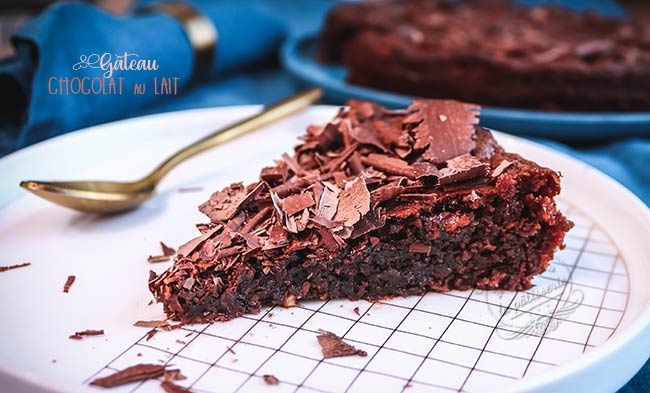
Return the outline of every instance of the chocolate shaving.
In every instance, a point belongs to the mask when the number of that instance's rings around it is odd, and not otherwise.
[[[134,323],[133,326],[140,327],[152,328],[159,327],[164,327],[169,326],[169,323],[165,320],[157,320],[145,321],[139,320]]]
[[[319,227],[319,233],[321,237],[321,242],[323,246],[327,249],[331,251],[335,251],[339,249],[340,245],[335,236],[329,228],[323,227]]]
[[[184,387],[178,385],[169,380],[163,380],[160,385],[166,393],[192,393],[192,391],[191,390]]]
[[[480,161],[476,158],[469,154],[464,154],[464,155],[451,159],[447,161],[447,167],[440,170],[439,184],[444,185],[468,180],[487,175],[490,168],[488,164]]]
[[[427,162],[418,162],[410,165],[405,161],[401,159],[384,155],[373,153],[361,158],[361,162],[389,174],[407,177],[412,180],[416,180],[425,177],[435,177],[439,175],[439,172],[436,166]]]
[[[159,331],[155,328],[154,328],[150,330],[146,333],[146,341],[148,341],[154,337],[158,332]]]
[[[103,335],[104,333],[104,329],[96,330],[91,329],[87,329],[83,331],[75,332],[73,335],[69,336],[70,339],[79,340],[86,336]]]
[[[110,375],[106,377],[98,378],[90,382],[90,385],[108,388],[119,386],[130,383],[144,381],[150,379],[157,378],[163,375],[165,371],[165,365],[145,364],[134,365],[123,370]]]
[[[319,145],[323,150],[327,150],[334,144],[338,142],[341,138],[341,134],[339,130],[339,126],[332,123],[327,123],[324,127],[320,127],[320,132],[316,136]]]
[[[304,174],[304,171],[302,167],[296,162],[294,158],[290,156],[286,153],[283,153],[281,157],[287,165],[289,169],[291,169],[296,175],[300,175]]]
[[[416,99],[408,108],[409,113],[402,122],[406,124],[412,126],[415,142],[412,147],[416,150],[423,150],[422,157],[435,165],[470,152],[475,146],[475,130],[474,125],[478,124],[479,106],[448,100],[420,100]]]
[[[182,323],[177,323],[179,324],[163,326],[160,328],[165,331],[171,331],[179,329],[185,325]]]
[[[411,179],[415,179],[415,175],[413,170],[406,161],[401,159],[373,153],[361,158],[361,163],[374,167],[375,169],[383,171],[389,174],[404,176]]]
[[[504,159],[504,160],[499,163],[496,168],[492,171],[491,176],[493,177],[497,177],[501,175],[509,166],[513,164],[513,162]]]
[[[360,219],[354,226],[351,235],[350,234],[351,239],[355,239],[371,232],[378,229],[383,227],[386,221],[386,217],[383,211],[379,208],[371,211]]]
[[[586,60],[592,59],[593,57],[606,54],[611,51],[614,46],[614,42],[607,38],[601,39],[588,41],[583,43],[579,45],[575,48],[575,54],[580,57]]]
[[[250,219],[240,230],[240,234],[244,233],[244,234],[252,232],[258,225],[262,223],[269,217],[273,210],[270,206],[267,206]]]
[[[4,272],[10,270],[25,267],[30,265],[32,264],[28,262],[26,263],[19,264],[8,266],[0,266],[0,272]]]
[[[332,220],[341,222],[346,226],[350,227],[357,223],[361,218],[364,215],[370,211],[370,194],[363,180],[359,178],[356,178],[352,181],[347,183],[344,190],[339,193],[338,200],[338,205],[336,213]]]
[[[65,283],[64,284],[63,291],[64,293],[68,293],[70,288],[75,281],[76,277],[75,275],[69,275],[67,278]]]
[[[414,179],[420,179],[426,177],[438,177],[440,174],[438,168],[434,165],[428,162],[416,162],[410,166],[413,172]]]
[[[371,193],[371,200],[374,205],[379,204],[386,201],[394,199],[406,191],[405,187],[390,184],[388,185],[380,186]]]
[[[318,206],[318,210],[316,213],[316,217],[320,217],[330,221],[334,221],[333,220],[338,208],[339,199],[338,198],[340,191],[337,187],[331,186],[327,183],[322,183],[327,186],[323,189],[321,197]]]
[[[324,359],[356,355],[363,357],[367,356],[367,352],[357,349],[353,346],[343,341],[344,340],[333,333],[319,329],[320,335],[317,336],[318,343],[321,347],[322,354]]]
[[[251,191],[247,193],[245,188],[242,183],[238,183],[232,184],[221,191],[213,193],[208,201],[199,206],[199,210],[210,218],[212,222],[221,223],[233,218],[239,210],[249,202],[263,190],[267,185],[263,182],[258,182]]]
[[[175,249],[168,246],[164,243],[161,240],[160,244],[163,255],[168,256],[172,256],[176,254],[176,250]]]
[[[216,234],[223,229],[223,225],[218,225],[204,232],[199,236],[189,241],[183,245],[179,247],[178,252],[180,256],[188,257],[194,251],[204,244],[205,241],[212,237]]]
[[[312,192],[307,191],[307,192],[301,194],[297,194],[291,195],[287,197],[283,200],[282,208],[286,214],[290,216],[295,214],[309,207],[314,206],[315,203]]]
[[[361,160],[361,155],[357,152],[355,151],[348,159],[347,163],[353,175],[358,175],[365,171],[366,169]]]
[[[352,127],[350,130],[350,135],[361,144],[365,144],[370,145],[376,147],[382,151],[387,152],[388,150],[384,145],[379,137],[376,132],[376,128],[370,127],[371,126],[359,125],[361,126]]]
[[[322,169],[323,173],[325,173],[338,170],[355,151],[359,146],[356,144],[352,144],[340,153],[337,157],[333,159],[326,165]]]
[[[269,374],[264,374],[266,375],[263,375],[264,382],[269,385],[278,385],[279,383],[279,382],[278,378],[273,375]]]
[[[179,369],[167,369],[169,370],[165,370],[165,372],[163,376],[163,380],[168,381],[174,381],[185,380],[188,378],[184,375],[183,375]]]
[[[170,257],[166,255],[152,256],[150,255],[147,259],[148,262],[151,263],[165,262],[170,260]]]

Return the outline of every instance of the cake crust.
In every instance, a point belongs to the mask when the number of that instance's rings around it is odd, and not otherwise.
[[[309,127],[292,156],[286,154],[273,166],[262,169],[259,181],[246,185],[237,182],[214,194],[199,208],[211,221],[197,226],[202,234],[179,248],[173,267],[159,275],[152,273],[148,286],[169,317],[184,322],[226,320],[251,312],[258,312],[263,305],[293,306],[301,299],[349,298],[374,300],[389,296],[405,296],[437,291],[473,288],[522,290],[530,287],[532,277],[544,271],[571,224],[557,209],[553,199],[560,189],[559,174],[514,154],[504,152],[488,131],[478,126],[479,106],[452,101],[416,100],[407,110],[389,110],[370,102],[352,101],[329,124]]]

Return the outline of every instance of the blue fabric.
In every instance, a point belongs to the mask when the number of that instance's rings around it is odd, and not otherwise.
[[[192,49],[184,31],[177,21],[165,14],[130,15],[125,17],[117,17],[90,5],[78,3],[64,3],[55,5],[20,29],[12,39],[22,55],[0,68],[0,91],[13,92],[2,84],[14,82],[2,75],[11,75],[20,80],[30,98],[29,107],[25,113],[27,121],[19,133],[18,148],[71,130],[128,116],[136,109],[162,104],[174,96],[153,94],[153,77],[178,77],[178,88],[182,91],[189,81],[193,68]],[[200,11],[212,20],[217,28],[220,40],[211,74],[214,77],[274,54],[286,34],[284,26],[261,9],[244,3],[218,2],[196,4]],[[119,92],[119,77],[124,77],[121,95],[85,94],[59,94],[67,89],[56,82],[66,77],[70,80],[75,77],[101,78],[105,71],[80,63],[81,56],[109,53],[113,61],[123,53],[133,54],[128,59],[156,60],[157,71],[116,71],[112,74],[116,84],[115,92]],[[149,91],[141,95],[132,94],[134,83],[147,84]],[[25,56],[26,48],[36,48],[30,56]],[[93,79],[87,79],[86,89],[91,89]],[[70,88],[79,87],[78,83]],[[38,64],[34,72],[34,63]]]
[[[70,74],[70,67],[79,60],[79,54],[126,51],[137,53],[143,58],[157,58],[160,68],[156,75],[177,75],[186,80],[192,67],[188,43],[178,24],[165,15],[115,17],[108,15],[90,6],[78,4],[54,6],[26,26],[16,37],[17,56],[0,62],[0,103],[12,102],[19,107],[22,100],[31,95],[32,99],[28,111],[3,113],[0,105],[0,148],[6,153],[14,148],[19,134],[21,146],[82,127],[116,119],[191,108],[246,104],[268,104],[302,88],[273,61],[262,62],[251,68],[242,66],[261,60],[277,50],[286,28],[289,34],[301,34],[318,29],[324,14],[335,2],[323,0],[250,0],[236,1],[197,2],[199,8],[213,19],[221,34],[220,46],[211,80],[190,89],[183,86],[178,96],[134,96],[130,93],[120,97],[108,96],[49,96],[45,86],[50,75]],[[650,138],[619,140],[597,146],[571,147],[549,140],[539,141],[587,162],[625,185],[646,203],[650,205]],[[633,393],[650,391],[650,362],[620,392]],[[128,72],[131,81],[150,79],[151,73]],[[607,0],[590,2],[613,10],[616,4]],[[21,117],[29,119],[25,126],[15,124]],[[576,8],[583,2],[569,2]],[[536,0],[521,0],[529,3]]]

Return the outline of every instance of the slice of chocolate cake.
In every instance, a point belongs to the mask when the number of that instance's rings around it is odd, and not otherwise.
[[[393,1],[380,1],[341,3],[330,11],[321,34],[320,56],[325,61],[342,63],[347,69],[347,79],[350,83],[422,97],[468,100],[486,105],[559,110],[650,111],[650,25],[647,13],[632,14],[626,19],[610,19],[589,12],[581,13],[554,6],[527,7],[508,1],[411,0]]]
[[[389,296],[402,296],[469,288],[521,290],[531,287],[531,277],[544,271],[572,225],[557,209],[554,200],[560,189],[559,174],[513,154],[504,152],[488,131],[478,126],[479,106],[452,101],[416,99],[407,110],[388,110],[373,103],[353,101],[325,126],[310,126],[292,156],[286,154],[273,166],[262,169],[259,181],[245,186],[240,182],[215,193],[199,208],[211,221],[197,226],[202,234],[179,248],[173,267],[159,275],[152,274],[148,285],[170,318],[186,322],[227,320],[249,312],[258,312],[263,305],[294,305],[298,299],[350,298],[371,300]]]

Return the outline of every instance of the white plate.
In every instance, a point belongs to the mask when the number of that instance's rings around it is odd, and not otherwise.
[[[276,308],[226,323],[191,326],[171,332],[161,332],[146,342],[146,329],[131,326],[134,321],[162,318],[161,305],[148,305],[151,298],[146,285],[149,269],[163,271],[170,263],[148,264],[147,255],[159,253],[159,240],[176,247],[196,234],[195,223],[206,221],[196,208],[211,192],[235,181],[256,179],[259,169],[292,148],[307,124],[327,121],[336,111],[335,107],[317,107],[209,152],[176,168],[161,185],[159,195],[134,212],[110,218],[88,216],[59,208],[18,189],[20,179],[131,179],[143,174],[171,152],[218,127],[254,112],[258,107],[232,107],[165,114],[114,123],[63,136],[23,150],[0,160],[0,266],[29,261],[31,266],[1,273],[0,382],[3,391],[96,391],[86,383],[94,377],[138,363],[163,361],[180,367],[188,379],[180,382],[200,392],[315,391],[446,391],[462,389],[468,391],[612,391],[623,385],[650,356],[650,263],[650,214],[645,206],[621,186],[595,170],[567,156],[526,141],[497,133],[497,138],[507,149],[563,172],[562,208],[577,224],[567,237],[567,250],[557,253],[553,268],[535,280],[536,288],[521,293],[470,291],[396,299],[382,303],[336,301],[303,303],[301,307],[288,309]],[[322,360],[314,333],[320,328],[333,331],[367,352],[368,356]],[[110,390],[117,392],[160,392],[157,380]],[[104,328],[107,334],[78,341],[67,339],[76,330]],[[262,374],[273,374],[282,382],[277,386],[265,386]],[[67,275],[78,277],[68,294],[61,293]],[[200,192],[178,192],[181,187],[198,187]]]

